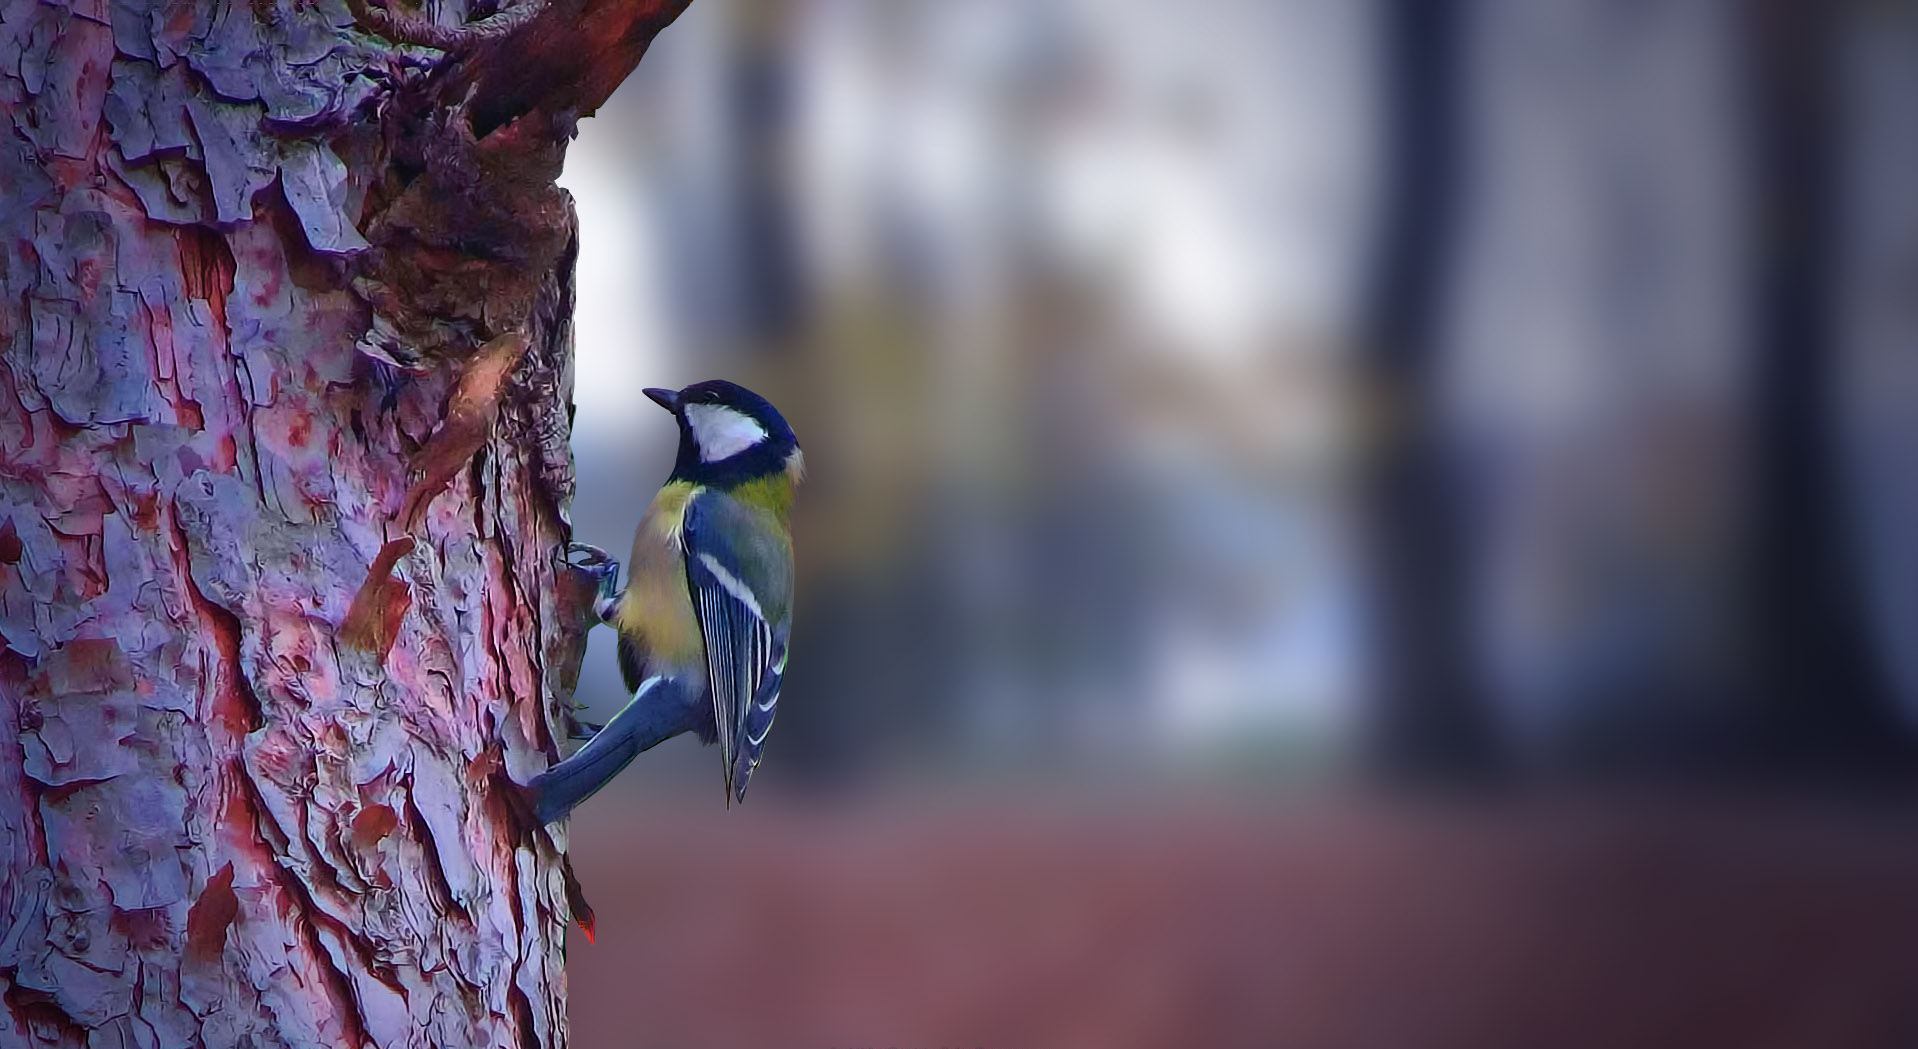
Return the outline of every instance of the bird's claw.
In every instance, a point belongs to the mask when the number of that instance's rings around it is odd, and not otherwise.
[[[610,622],[616,610],[620,594],[619,581],[621,565],[603,549],[587,544],[574,542],[569,544],[566,562],[570,568],[595,578],[597,591],[593,607],[595,616],[603,622]]]
[[[571,568],[596,573],[603,570],[607,564],[618,564],[606,551],[593,545],[572,541],[568,546],[566,562]]]
[[[574,719],[569,735],[571,739],[584,741],[591,739],[604,729],[604,725]]]

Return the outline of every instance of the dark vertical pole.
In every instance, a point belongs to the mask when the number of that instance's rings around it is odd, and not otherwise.
[[[1753,0],[1745,8],[1750,103],[1753,108],[1754,209],[1759,251],[1754,278],[1754,432],[1757,472],[1747,577],[1755,700],[1758,704],[1761,760],[1820,771],[1883,771],[1910,747],[1891,711],[1890,690],[1868,635],[1862,568],[1840,476],[1833,415],[1836,224],[1838,34],[1843,5],[1785,0]]]
[[[1458,487],[1448,475],[1436,402],[1445,281],[1457,214],[1466,2],[1462,0],[1384,0],[1381,6],[1383,213],[1369,308],[1368,364],[1383,407],[1368,482],[1376,638],[1374,743],[1386,771],[1422,777],[1474,777],[1493,769],[1498,747],[1471,660],[1466,595],[1469,580]]]
[[[782,4],[759,2],[748,5],[738,16],[746,23],[737,30],[729,67],[728,100],[736,160],[734,204],[739,225],[737,265],[740,290],[733,334],[761,352],[790,346],[803,319],[804,297],[792,209],[791,171],[788,156],[793,101],[789,20],[793,17]]]

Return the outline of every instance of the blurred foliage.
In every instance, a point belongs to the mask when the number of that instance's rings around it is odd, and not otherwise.
[[[1892,99],[1913,82],[1918,36],[1910,10],[1678,2],[1645,5],[1211,0],[1195,5],[1044,0],[898,4],[876,0],[701,0],[660,41],[631,83],[583,128],[565,176],[583,212],[577,433],[582,538],[617,548],[666,467],[670,432],[636,388],[724,375],[762,390],[795,422],[813,470],[798,520],[802,591],[787,714],[767,768],[772,777],[976,762],[1219,762],[1225,754],[1310,746],[1329,770],[1369,751],[1396,763],[1531,769],[1715,770],[1904,763],[1918,691],[1910,609],[1918,606],[1908,445],[1915,404],[1907,273],[1918,231],[1896,173],[1918,174]],[[595,649],[583,694],[606,712],[621,701],[608,657]]]

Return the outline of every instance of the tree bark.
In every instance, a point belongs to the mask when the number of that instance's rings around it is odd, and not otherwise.
[[[567,568],[573,223],[571,201],[552,184],[574,121],[602,103],[683,1],[555,0],[515,16],[506,35],[441,38],[451,51],[397,46],[361,25],[394,25],[336,0],[187,5],[153,0],[0,1],[0,673],[0,1044],[11,1046],[563,1046],[564,848],[513,808],[510,788],[552,760],[583,643],[583,594]],[[528,343],[502,384],[473,383],[479,344],[518,332]],[[349,641],[344,623],[364,583],[383,628]],[[427,6],[444,30],[494,12],[452,0]]]

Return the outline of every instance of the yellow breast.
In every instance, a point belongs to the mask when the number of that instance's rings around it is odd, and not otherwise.
[[[703,659],[703,641],[686,585],[682,528],[687,507],[700,488],[683,482],[671,482],[660,490],[637,527],[629,565],[629,581],[618,610],[618,629],[648,657],[673,662],[694,662]]]

